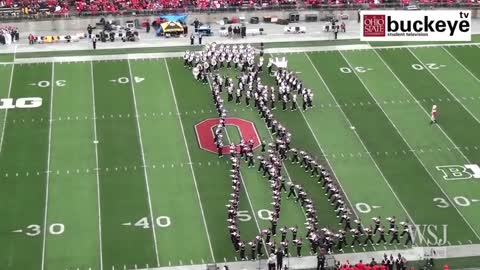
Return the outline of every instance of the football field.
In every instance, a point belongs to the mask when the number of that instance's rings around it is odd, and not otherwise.
[[[226,206],[231,194],[230,161],[201,148],[195,126],[205,120],[217,117],[209,85],[196,81],[181,58],[131,59],[122,60],[61,62],[20,64],[6,63],[0,65],[0,133],[0,270],[115,270],[230,262],[241,260],[230,242]],[[319,51],[270,55],[288,58],[288,65],[314,94],[314,108],[305,111],[275,110],[276,119],[291,132],[293,147],[307,151],[330,166],[348,199],[348,204],[365,226],[370,226],[372,217],[396,216],[398,221],[406,220],[434,233],[425,233],[425,244],[449,246],[480,243],[480,61],[480,47],[473,45]],[[252,240],[262,229],[270,227],[271,188],[256,168],[247,168],[246,163],[241,169],[243,183],[239,216],[243,239]],[[340,230],[336,215],[317,181],[296,164],[285,162],[285,174],[294,183],[303,185],[315,202],[321,227]],[[242,119],[252,123],[260,138],[270,142],[273,138],[255,108],[245,106],[226,102],[229,117]],[[284,198],[279,226],[299,226],[299,236],[305,236],[305,215],[300,205]],[[403,241],[401,246],[376,246],[345,248],[346,253],[403,248]],[[228,125],[229,141],[238,142],[242,136],[235,125]],[[430,112],[433,104],[439,107],[439,123],[430,125]],[[275,86],[275,79],[264,72],[261,80],[266,84]],[[311,255],[306,240],[302,255]]]

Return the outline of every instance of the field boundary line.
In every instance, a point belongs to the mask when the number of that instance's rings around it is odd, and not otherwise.
[[[154,250],[155,250],[157,266],[161,266],[160,265],[158,250],[158,245],[155,227],[156,227],[155,222],[153,215],[153,210],[149,182],[146,162],[143,144],[142,134],[141,127],[138,115],[139,115],[138,110],[136,99],[135,89],[134,82],[134,78],[132,75],[132,71],[131,67],[130,60],[127,60],[131,85],[132,92],[135,111],[136,117],[136,121],[138,133],[138,139],[139,139],[143,168],[144,175],[148,201],[149,210],[153,236],[154,244]]]
[[[356,135],[359,141],[362,145],[368,154],[368,155],[381,175],[387,185],[392,192],[392,193],[408,217],[413,223],[415,223],[414,219],[412,217],[409,213],[406,208],[403,204],[383,173],[377,163],[373,158],[371,154],[356,130],[353,131]],[[352,124],[347,116],[343,110],[340,106],[337,100],[333,94],[330,88],[325,81],[312,61],[308,54],[305,53],[310,63],[323,83],[336,104],[348,123],[352,126]],[[343,58],[343,53],[342,56]]]
[[[100,185],[100,181],[99,170],[96,170],[96,175],[97,197],[97,206],[98,210],[97,214],[98,226],[99,240],[100,270],[103,270],[103,253],[102,230],[101,206],[101,200],[100,198],[101,194]],[[95,152],[95,156],[96,168],[99,168],[98,147],[97,127],[96,120],[96,111],[95,92],[94,79],[93,62],[90,62],[91,77],[91,81],[93,112],[93,120],[94,138]]]
[[[450,203],[456,210],[463,219],[467,225],[472,231],[480,241],[480,237],[465,217],[457,207],[455,203],[451,200],[450,196],[446,193],[442,186],[440,185],[432,174],[427,168],[423,162],[419,157],[415,151],[411,151],[430,177]],[[358,74],[356,70],[352,71],[358,79],[362,84],[372,98],[378,103],[378,107],[382,110],[383,114],[384,114],[395,129],[398,134],[407,145],[410,150],[413,149],[409,143],[406,139],[402,134],[393,121],[388,115],[371,92],[367,85],[364,82]],[[350,68],[354,68],[353,67],[345,56],[340,51],[340,53]]]
[[[365,261],[374,257],[378,263],[383,259],[384,254],[401,254],[409,261],[421,261],[428,258],[431,258],[430,254],[434,251],[445,251],[446,255],[439,258],[463,258],[480,256],[480,244],[471,244],[469,245],[465,245],[433,247],[415,247],[408,249],[396,249],[376,251],[352,253],[338,253],[333,255],[335,259],[343,263],[347,261],[353,262],[357,262],[361,260]],[[290,265],[295,265],[290,269],[315,269],[317,265],[317,256],[303,256],[301,257],[289,257]],[[259,261],[237,261],[235,262],[226,262],[221,264],[227,265],[232,270],[259,269]],[[165,267],[157,268],[150,268],[149,270],[204,270],[207,266],[204,264],[196,264],[198,265]],[[261,267],[267,264],[262,263]],[[138,269],[141,270],[146,270],[148,269]]]
[[[408,50],[425,69],[440,83],[443,87],[468,113],[479,123],[480,123],[480,120],[466,107],[456,95],[454,95],[448,87],[426,66],[425,65],[415,54],[409,47]]]
[[[41,270],[45,270],[45,263],[46,243],[48,215],[49,190],[50,174],[51,145],[52,131],[52,125],[53,119],[52,121],[53,109],[53,100],[54,94],[53,96],[54,86],[54,77],[55,63],[52,63],[51,68],[51,80],[50,99],[49,118],[50,116],[49,122],[48,145],[47,160],[46,181],[45,204],[44,219],[43,226],[44,224],[43,232],[42,251]]]
[[[460,65],[478,82],[480,82],[480,79],[475,75],[456,57],[449,51],[444,47],[441,48],[446,52]]]
[[[216,262],[214,254],[210,236],[205,216],[200,194],[192,161],[185,133],[178,105],[176,98],[173,84],[170,73],[168,64],[165,58],[163,63],[165,64],[169,80],[171,90],[175,105],[176,110],[182,133],[189,162],[191,172],[195,187],[203,221],[210,250],[213,262]]]
[[[144,53],[122,54],[98,55],[65,56],[51,57],[16,58],[11,62],[0,62],[0,64],[22,64],[45,63],[57,62],[62,63],[87,62],[94,61],[132,60],[173,58],[182,57],[184,53],[182,52],[165,52],[163,53]],[[374,47],[369,44],[363,44],[328,46],[296,47],[275,48],[265,49],[265,53],[271,53],[286,54],[310,52],[341,51],[369,50],[382,49],[393,49],[416,48],[427,48],[457,46],[461,47],[468,46],[479,46],[480,43],[453,43],[451,44],[440,43],[436,44],[419,44],[390,46],[378,46]]]
[[[3,122],[2,132],[0,136],[0,153],[2,152],[3,146],[4,135],[5,131],[5,127],[7,124],[7,119],[8,109],[5,109],[4,121]],[[10,98],[11,92],[12,87],[14,70],[15,64],[12,64],[11,72],[10,76],[9,87],[8,91],[7,98]]]

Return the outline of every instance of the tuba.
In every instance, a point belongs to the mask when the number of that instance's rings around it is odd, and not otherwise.
[[[200,72],[200,70],[196,67],[192,69],[192,73],[195,79],[196,78],[197,78]]]

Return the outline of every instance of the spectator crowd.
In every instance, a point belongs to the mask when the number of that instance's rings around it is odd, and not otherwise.
[[[66,0],[0,0],[0,14],[3,9],[16,9],[11,13],[33,16],[42,14],[49,15],[67,15],[72,13],[83,14],[90,14],[95,15],[99,13],[117,13],[121,14],[125,12],[158,11],[168,9],[215,9],[237,7],[272,7],[279,6],[302,7],[328,6],[340,8],[355,5],[364,7],[366,3],[369,7],[374,7],[385,4],[394,5],[407,5],[412,4],[410,0],[396,0],[387,2],[384,0],[77,0],[73,2]],[[467,5],[478,5],[480,0],[418,0],[416,4],[428,4],[433,5],[463,3]]]
[[[19,40],[19,33],[17,28],[16,27],[6,26],[0,26],[0,44],[3,45],[14,43]]]

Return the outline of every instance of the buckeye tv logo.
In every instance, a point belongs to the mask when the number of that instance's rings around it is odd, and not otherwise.
[[[360,15],[361,19],[361,26],[360,37],[361,41],[471,41],[471,11],[465,10],[431,10],[427,11],[423,10],[369,10],[367,11],[361,11]]]

